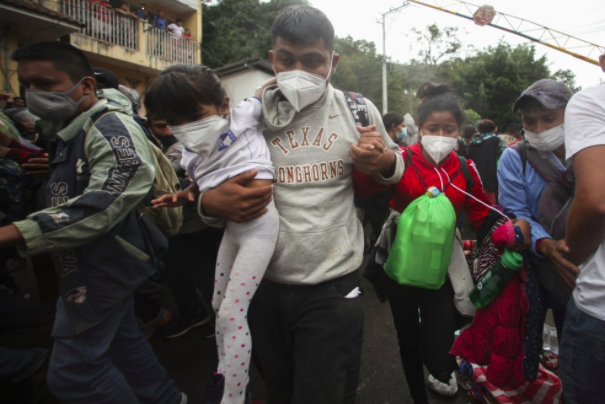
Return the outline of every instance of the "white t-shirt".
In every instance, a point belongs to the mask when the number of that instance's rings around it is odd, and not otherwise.
[[[574,95],[567,106],[565,116],[565,143],[567,154],[567,159],[570,159],[581,150],[594,146],[605,145],[605,84],[586,89]],[[605,321],[605,242],[603,242],[594,253],[580,267],[580,272],[573,295],[576,305],[586,313],[601,320]],[[595,186],[605,186],[605,184],[595,184]]]
[[[173,24],[168,25],[168,30],[174,35],[180,38],[183,34],[185,30],[185,28],[181,26],[180,28],[176,23],[171,23]]]
[[[242,173],[255,169],[259,170],[255,179],[273,180],[274,170],[267,144],[262,132],[258,130],[258,126],[262,111],[261,102],[256,98],[251,98],[243,101],[237,106],[231,110],[229,117],[229,131],[221,136],[220,139],[207,139],[214,142],[213,151],[207,159],[192,150],[185,148],[182,155],[181,164],[191,180],[196,181],[200,190],[204,190],[215,187],[227,180]]]

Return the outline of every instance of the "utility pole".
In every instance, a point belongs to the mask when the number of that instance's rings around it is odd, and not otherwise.
[[[382,97],[383,115],[388,112],[387,87],[387,69],[386,46],[386,38],[385,15],[387,14],[382,14],[382,33],[383,51],[382,74]]]
[[[382,73],[382,93],[383,115],[388,112],[388,101],[387,78],[387,66],[386,43],[386,28],[385,19],[386,15],[390,14],[410,5],[409,1],[404,1],[404,4],[396,8],[390,10],[389,12],[381,14],[382,16],[382,22],[381,20],[382,28],[383,54]]]

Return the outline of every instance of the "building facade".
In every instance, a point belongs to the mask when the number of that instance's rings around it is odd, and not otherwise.
[[[230,98],[233,105],[237,105],[243,100],[254,95],[255,89],[259,87],[268,80],[274,77],[275,74],[272,65],[269,61],[258,58],[250,58],[215,69],[214,72],[218,75]]]
[[[201,0],[156,0],[145,2],[110,0],[0,0],[0,32],[4,43],[0,43],[0,64],[3,76],[0,80],[0,91],[16,96],[24,95],[16,77],[16,65],[10,61],[10,54],[18,47],[28,42],[39,40],[59,40],[68,42],[85,52],[93,66],[109,69],[115,73],[120,83],[143,94],[147,87],[162,70],[176,63],[200,63],[199,44],[201,40]],[[190,38],[173,34],[164,28],[178,19],[182,20],[182,27],[190,31]],[[165,21],[155,19],[162,13]]]

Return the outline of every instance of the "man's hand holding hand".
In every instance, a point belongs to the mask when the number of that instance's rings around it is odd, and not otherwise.
[[[575,287],[576,279],[580,271],[578,267],[568,260],[569,249],[564,239],[562,240],[542,239],[540,243],[538,253],[547,257],[551,261],[567,287],[572,290]]]
[[[372,175],[381,173],[386,176],[393,172],[395,165],[395,153],[384,145],[380,133],[375,131],[377,126],[372,125],[364,128],[358,126],[357,129],[361,134],[358,145],[352,145],[350,151],[350,155],[356,168],[360,171],[367,174]]]

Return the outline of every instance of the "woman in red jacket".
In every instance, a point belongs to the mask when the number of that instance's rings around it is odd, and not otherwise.
[[[402,212],[412,201],[426,193],[428,187],[434,186],[443,191],[458,215],[465,211],[471,224],[477,229],[487,215],[489,209],[478,200],[488,203],[482,189],[482,184],[474,164],[467,160],[469,172],[474,182],[471,192],[475,199],[461,192],[467,189],[466,179],[461,169],[461,164],[454,150],[464,119],[464,113],[456,98],[447,86],[427,83],[418,90],[418,97],[423,100],[418,110],[420,142],[402,150],[404,160],[411,159],[401,180],[395,187],[391,203],[392,209]],[[389,278],[386,290],[389,300],[399,341],[401,359],[409,388],[415,404],[428,404],[424,378],[423,363],[430,373],[428,384],[430,388],[443,395],[454,395],[457,390],[456,379],[452,373],[457,367],[454,357],[448,355],[454,340],[454,334],[457,315],[454,303],[454,292],[449,277],[440,289],[432,290],[398,284]]]

